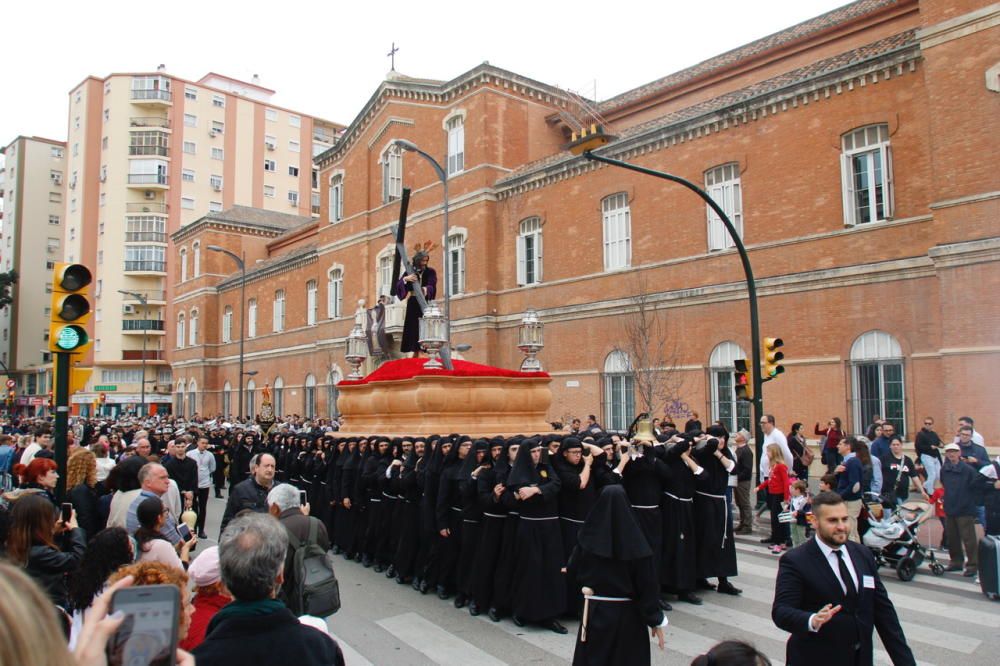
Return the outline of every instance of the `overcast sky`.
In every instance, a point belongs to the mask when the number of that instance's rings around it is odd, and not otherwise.
[[[303,3],[217,0],[148,2],[7,0],[4,4],[1,43],[5,57],[0,104],[0,146],[21,134],[66,139],[68,92],[89,74],[101,77],[113,72],[152,71],[163,62],[169,74],[196,80],[210,70],[247,81],[256,72],[264,86],[277,90],[273,103],[348,125],[389,71],[388,50],[397,43],[396,70],[409,76],[449,80],[484,61],[534,79],[595,97],[605,99],[842,5],[845,0],[716,0],[706,3],[671,0],[619,0],[597,3],[510,0],[503,2],[432,0]]]

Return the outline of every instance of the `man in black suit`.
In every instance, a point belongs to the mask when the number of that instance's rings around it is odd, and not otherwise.
[[[873,662],[873,646],[872,629],[876,629],[894,665],[910,666],[916,663],[904,635],[894,608],[879,577],[875,561],[868,548],[848,540],[849,520],[845,501],[834,492],[822,492],[813,499],[812,507],[817,535],[800,546],[785,553],[780,559],[771,617],[777,626],[791,634],[786,649],[787,666],[870,666]]]

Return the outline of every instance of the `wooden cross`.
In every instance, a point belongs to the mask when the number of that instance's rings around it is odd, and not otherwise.
[[[391,71],[395,71],[394,63],[394,59],[395,55],[399,50],[399,48],[395,46],[395,44],[393,41],[391,49],[387,56],[391,58]]]

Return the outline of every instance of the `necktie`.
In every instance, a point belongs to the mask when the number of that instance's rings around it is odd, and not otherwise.
[[[858,599],[858,592],[852,577],[843,556],[843,551],[840,549],[832,551],[837,557],[840,574],[846,590],[846,599],[851,606],[855,606]]]

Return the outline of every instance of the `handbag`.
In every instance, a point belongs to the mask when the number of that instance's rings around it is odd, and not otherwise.
[[[800,463],[807,468],[810,467],[815,458],[815,455],[809,447],[807,443],[802,443],[802,453],[796,456]]]

